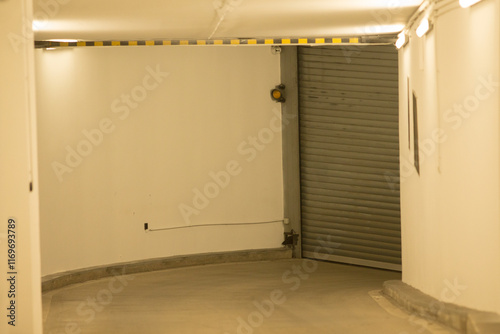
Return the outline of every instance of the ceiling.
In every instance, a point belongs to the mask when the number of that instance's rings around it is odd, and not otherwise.
[[[256,38],[354,36],[386,34],[400,32],[423,0],[141,0],[55,0],[53,1],[34,1],[34,22],[35,36],[36,40],[63,39],[96,40],[188,39],[237,38]]]

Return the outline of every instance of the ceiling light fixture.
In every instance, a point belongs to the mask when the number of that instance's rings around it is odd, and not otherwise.
[[[482,0],[459,0],[459,3],[462,8],[467,8],[481,1]]]
[[[401,49],[403,46],[407,44],[408,40],[409,40],[407,36],[406,31],[402,31],[398,36],[398,40],[396,41],[395,45],[397,49]]]
[[[421,22],[417,29],[416,28],[416,33],[419,38],[425,35],[430,29],[430,23],[428,18],[426,16]]]

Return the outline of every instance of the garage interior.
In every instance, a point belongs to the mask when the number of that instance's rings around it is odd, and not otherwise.
[[[113,330],[123,333],[358,333],[498,333],[500,329],[500,185],[499,91],[500,0],[402,0],[398,1],[280,0],[94,1],[70,0],[20,1],[0,1],[2,36],[0,143],[2,189],[0,206],[4,228],[0,231],[1,251],[10,261],[3,272],[1,304],[7,316],[0,325],[3,333],[106,333]]]

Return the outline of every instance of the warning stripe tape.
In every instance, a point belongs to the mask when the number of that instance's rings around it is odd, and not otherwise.
[[[342,44],[373,44],[376,42],[358,37],[340,38],[331,37],[329,38],[280,38],[246,39],[225,39],[203,40],[183,39],[169,40],[144,40],[122,41],[90,41],[68,42],[42,41],[35,41],[35,48],[70,47],[122,46],[153,46],[200,45],[269,45],[319,45]]]

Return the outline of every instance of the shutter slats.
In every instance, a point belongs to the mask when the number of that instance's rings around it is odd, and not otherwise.
[[[357,113],[339,112],[336,117],[323,115],[315,115],[313,114],[309,115],[301,114],[301,118],[304,122],[319,123],[323,124],[335,122],[336,124],[349,125],[356,125],[368,127],[374,127],[383,129],[398,130],[398,122],[393,120],[382,119],[383,115],[380,120],[368,119],[363,119],[362,113]]]
[[[309,128],[319,130],[337,131],[337,133],[347,132],[355,134],[371,134],[378,135],[393,136],[396,131],[397,134],[397,129],[384,128],[380,128],[368,126],[348,124],[346,120],[344,123],[334,123],[336,124],[310,121],[305,120],[301,122],[304,128]]]
[[[332,202],[328,203],[316,201],[308,200],[303,200],[303,205],[314,209],[321,210],[326,213],[336,214],[344,217],[353,218],[358,218],[366,220],[375,221],[385,221],[397,224],[399,221],[399,217],[395,214],[389,215],[385,209],[383,213],[382,210],[374,210],[372,211],[367,208],[363,208],[351,205],[346,205]]]
[[[333,191],[339,191],[351,193],[351,196],[376,195],[380,196],[381,198],[386,197],[392,197],[399,200],[398,192],[396,190],[399,188],[391,189],[383,189],[375,187],[358,186],[350,184],[352,180],[348,179],[342,179],[342,183],[315,182],[308,180],[303,180],[303,186],[306,188],[314,188]]]
[[[337,249],[349,249],[353,250],[352,245],[360,250],[363,249],[372,252],[377,249],[381,249],[387,255],[396,257],[401,250],[401,246],[398,242],[398,238],[390,237],[386,237],[374,234],[369,234],[342,230],[328,229],[327,233],[334,232],[335,235],[327,239],[331,242],[336,243]],[[322,231],[321,228],[313,228],[308,227],[303,232],[306,238],[322,240],[321,239],[324,235],[325,231]]]
[[[396,225],[377,222],[373,222],[362,220],[351,219],[331,216],[329,217],[325,217],[321,215],[307,212],[304,215],[303,219],[308,222],[307,226],[313,228],[315,227],[327,229],[342,229],[346,231],[353,231],[377,234],[386,236],[399,237],[400,233],[400,228]]]
[[[385,80],[398,82],[398,77],[396,73],[375,73],[363,72],[341,71],[325,68],[321,66],[312,67],[306,67],[302,69],[302,75],[316,75],[336,77],[359,78],[364,79]]]
[[[349,65],[367,65],[379,68],[383,67],[387,68],[388,71],[392,71],[396,70],[397,74],[397,61],[392,60],[380,59],[376,59],[357,57],[353,57],[348,60],[350,60]],[[304,54],[299,55],[299,61],[308,62],[315,62],[323,64],[338,64],[342,65],[346,63],[346,58],[341,56],[318,55]]]
[[[397,151],[399,147],[397,143],[376,141],[372,140],[364,139],[359,139],[340,137],[334,137],[332,133],[328,133],[328,135],[312,135],[307,133],[305,128],[303,132],[304,139],[307,139],[307,142],[311,143],[314,142],[321,142],[327,144],[345,144],[347,143],[353,146],[372,147],[379,147],[382,149],[393,150]]]
[[[373,162],[377,161],[381,162],[385,162],[394,164],[398,164],[399,160],[393,156],[387,155],[382,151],[379,156],[375,153],[370,153],[362,148],[355,146],[351,150],[347,150],[343,147],[339,146],[335,147],[331,145],[320,148],[312,147],[309,145],[303,149],[306,154],[317,155],[334,155],[341,158],[349,158],[366,161]]]
[[[324,96],[344,98],[359,99],[360,97],[366,100],[383,101],[389,101],[398,102],[398,97],[399,96],[385,93],[366,92],[362,93],[351,91],[341,91],[333,89],[327,88],[323,88],[307,87],[305,84],[302,88],[300,93],[303,95]]]
[[[351,58],[352,57],[360,58],[377,59],[389,59],[398,62],[398,55],[392,50],[388,50],[386,46],[371,46],[368,48],[364,48],[361,50],[356,46],[351,47],[347,46],[340,49],[338,48],[332,48],[327,46],[325,47],[316,47],[313,49],[305,48],[301,50],[302,54],[308,54],[317,55],[317,54]]]
[[[369,251],[351,250],[356,247],[350,247],[350,249],[340,249],[332,248],[328,249],[322,246],[324,244],[317,244],[319,245],[310,244],[316,239],[309,238],[305,238],[307,242],[304,247],[304,251],[315,252],[318,248],[322,254],[329,254],[347,257],[350,257],[375,261],[379,261],[389,263],[400,264],[400,259],[396,256],[389,256],[382,254],[377,254]]]
[[[398,81],[389,81],[373,79],[354,78],[350,78],[334,76],[316,75],[310,75],[304,74],[303,76],[306,80],[319,81],[326,83],[337,84],[356,85],[368,87],[381,87],[398,88]]]
[[[341,172],[349,172],[367,174],[373,174],[379,176],[383,176],[388,182],[392,180],[393,177],[399,175],[394,172],[394,174],[390,173],[385,169],[369,167],[357,166],[352,166],[321,161],[320,159],[312,159],[316,157],[305,154],[302,154],[303,158],[308,160],[306,165],[304,162],[303,166],[310,167],[317,169],[334,169]],[[394,195],[399,197],[399,193]],[[306,172],[303,173],[306,174]]]
[[[336,215],[331,213],[327,215],[327,213],[320,209],[309,208],[305,208],[303,218],[307,220],[314,221],[314,224],[310,224],[313,226],[317,226],[329,228],[334,223],[341,223],[356,226],[371,227],[380,229],[384,229],[392,231],[400,231],[400,225],[388,222],[372,221],[374,220],[364,219],[361,217],[357,218],[345,217],[340,214]]]
[[[329,90],[351,92],[357,92],[374,94],[380,98],[382,94],[390,96],[397,96],[394,92],[393,87],[368,86],[366,85],[348,85],[345,83],[339,83],[319,82],[313,78],[309,78],[305,74],[301,79],[301,87],[313,89],[325,90]]]
[[[334,108],[339,111],[350,112],[374,113],[377,114],[393,115],[388,108],[384,107],[372,106],[367,106],[351,105],[343,103],[323,102],[315,100],[311,100],[303,99],[301,103],[301,114],[306,114],[302,111],[305,109],[310,108],[330,110]]]
[[[362,200],[380,203],[394,204],[399,205],[400,202],[398,196],[390,197],[385,195],[364,193],[353,193],[352,199]],[[308,194],[315,195],[328,196],[338,198],[344,196],[344,191],[337,189],[334,190],[330,189],[319,188],[311,186],[304,184],[304,193],[306,190]]]
[[[393,136],[389,135],[377,134],[357,133],[353,133],[347,132],[340,130],[332,130],[313,128],[309,129],[306,127],[302,127],[300,132],[301,134],[301,138],[305,138],[307,136],[312,136],[316,137],[320,136],[333,138],[335,140],[353,140],[353,142],[357,140],[362,140],[374,142],[379,143],[377,142],[382,142],[389,145],[400,145],[392,140]]]
[[[304,195],[303,199],[308,200],[313,200],[327,203],[331,200],[334,200],[338,203],[350,205],[360,207],[360,213],[364,210],[369,210],[369,212],[375,212],[375,210],[383,209],[391,215],[395,212],[399,213],[399,203],[393,203],[377,201],[372,201],[359,198],[348,198],[344,197],[327,195],[319,194],[312,194],[308,193]]]
[[[387,208],[376,207],[373,202],[369,202],[351,198],[345,199],[338,197],[331,197],[316,195],[308,195],[310,194],[304,196],[303,201],[304,205],[316,206],[322,209],[341,211],[353,211],[361,215],[375,219],[398,218],[400,214],[399,211],[392,208]],[[335,200],[335,204],[331,202]]]
[[[363,159],[363,157],[357,158],[342,157],[341,155],[333,156],[328,154],[327,150],[305,149],[302,154],[305,156],[309,156],[313,161],[321,162],[325,162],[355,167],[364,167],[369,168],[373,167],[378,168],[378,172],[382,172],[385,170],[395,170],[397,163],[393,163],[387,162],[370,160],[369,157]]]
[[[318,68],[328,70],[332,70],[339,71],[339,77],[347,76],[349,74],[345,72],[352,72],[365,73],[368,71],[372,73],[386,74],[393,75],[399,73],[395,70],[390,67],[379,67],[368,65],[341,64],[331,63],[308,62],[303,59],[299,58],[299,63],[301,67],[310,68]],[[310,74],[304,74],[306,81],[310,81]],[[312,81],[317,81],[316,79]]]
[[[351,145],[347,143],[332,143],[328,142],[323,144],[321,141],[304,140],[300,142],[304,149],[310,148],[323,149],[333,151],[341,151],[350,152],[371,154],[375,154],[380,155],[384,161],[387,156],[387,161],[398,162],[393,155],[399,151],[387,148],[379,148],[371,146]]]
[[[299,47],[299,96],[301,180],[302,248],[306,256],[324,258],[317,254],[324,254],[328,259],[395,269],[399,269],[401,262],[401,240],[399,184],[393,184],[399,175],[398,62],[397,52],[390,46],[364,47],[360,52],[334,47]]]
[[[377,99],[373,99],[365,98],[363,94],[358,94],[357,98],[350,98],[333,96],[328,94],[330,92],[323,92],[317,90],[310,93],[302,92],[300,96],[303,100],[307,100],[326,103],[347,104],[354,106],[354,105],[365,106],[376,106],[386,108],[398,108],[398,101],[383,100]]]

